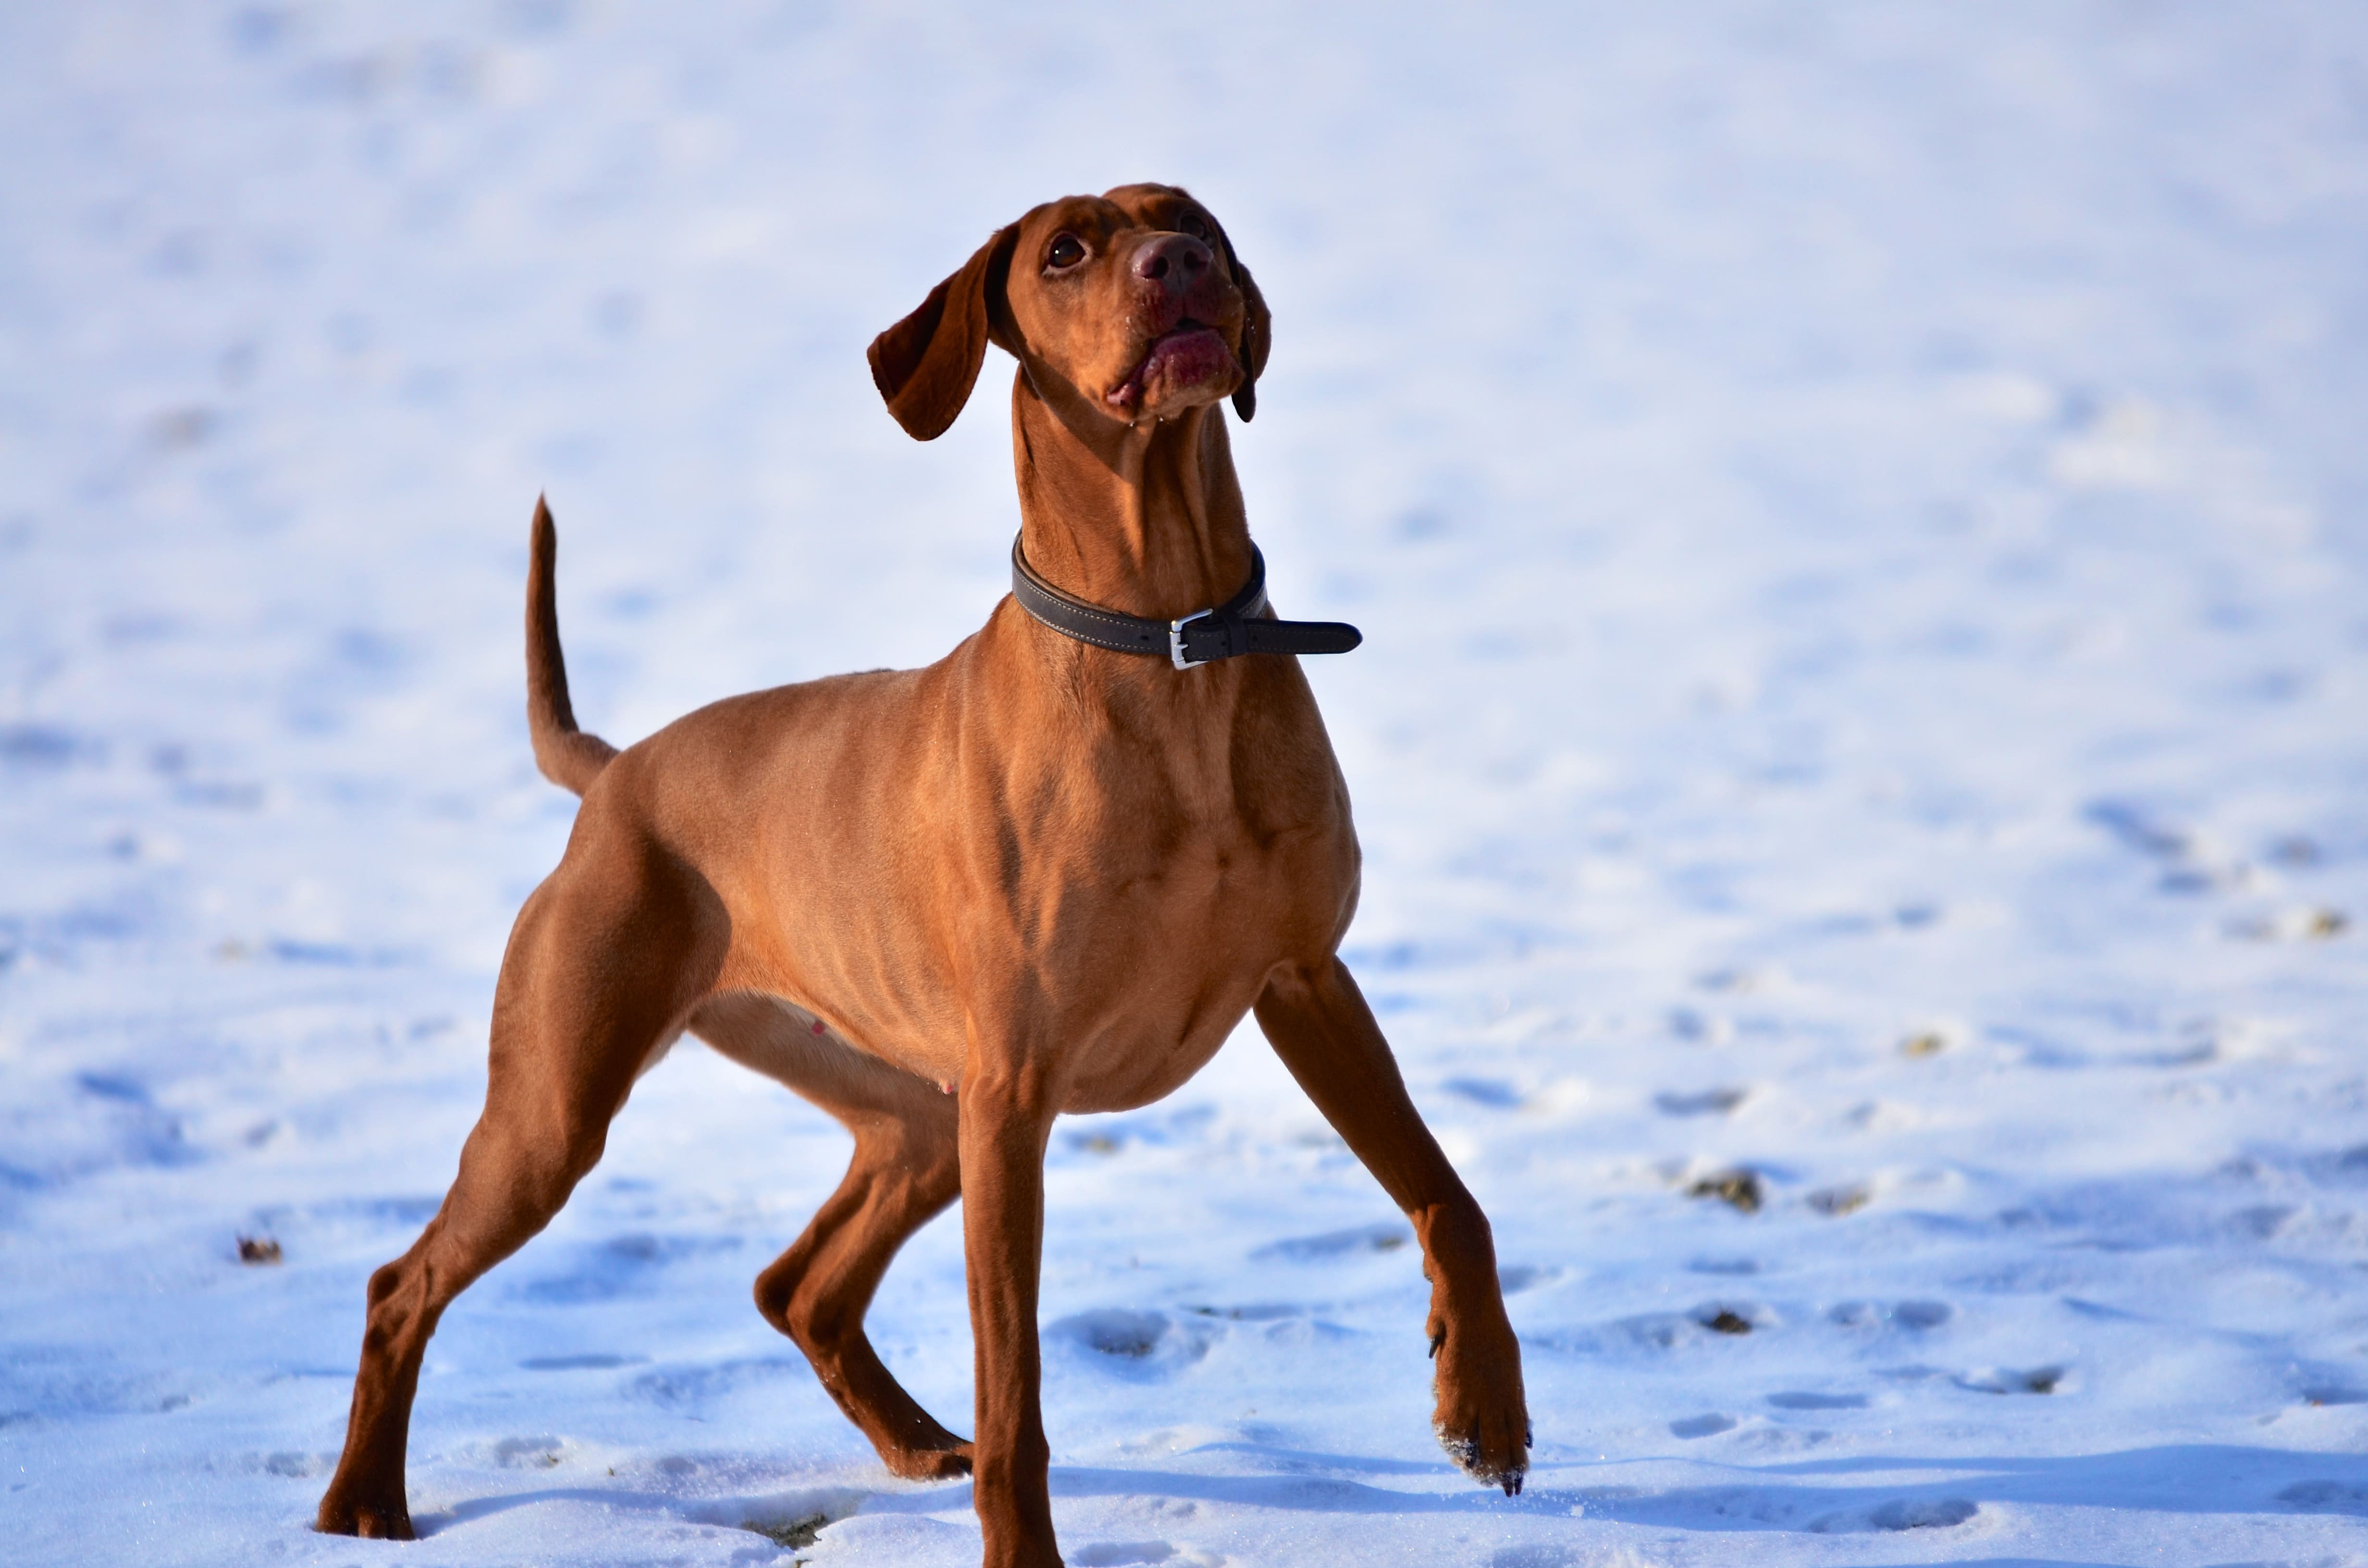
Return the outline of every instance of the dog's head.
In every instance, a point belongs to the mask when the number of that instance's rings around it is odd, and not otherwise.
[[[1258,288],[1212,215],[1180,187],[1144,184],[1045,203],[992,236],[962,268],[933,289],[919,309],[876,337],[869,351],[874,379],[894,416],[916,439],[933,439],[951,425],[972,391],[990,340],[1019,358],[1031,386],[1064,418],[1132,423],[1214,403],[1229,394],[1245,422],[1255,413],[1255,382],[1267,359],[1271,321]]]

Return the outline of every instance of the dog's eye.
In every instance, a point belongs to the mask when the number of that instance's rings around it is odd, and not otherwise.
[[[1207,244],[1214,244],[1213,232],[1209,222],[1197,214],[1187,213],[1181,220],[1178,225],[1179,232]]]
[[[1053,269],[1064,270],[1076,265],[1086,257],[1086,247],[1073,233],[1062,233],[1053,240],[1047,251],[1047,266]]]

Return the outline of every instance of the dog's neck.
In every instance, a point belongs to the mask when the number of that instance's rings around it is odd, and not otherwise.
[[[1164,419],[1146,417],[1133,425],[1091,418],[1074,427],[1036,394],[1023,374],[1015,382],[1013,400],[1014,453],[1025,556],[1040,575],[1071,594],[1113,610],[1167,620],[1223,603],[1242,586],[1251,571],[1250,539],[1223,417],[1212,403]]]

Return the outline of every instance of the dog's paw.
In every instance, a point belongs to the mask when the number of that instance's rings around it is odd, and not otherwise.
[[[1432,1329],[1433,1354],[1438,1363],[1434,1430],[1447,1454],[1466,1472],[1484,1484],[1499,1485],[1509,1497],[1521,1492],[1532,1435],[1522,1388],[1518,1346],[1508,1325],[1496,1335],[1463,1335],[1450,1325],[1435,1323]]]
[[[902,1479],[911,1481],[937,1481],[961,1479],[973,1472],[973,1444],[964,1441],[949,1448],[905,1448],[882,1450],[882,1458],[891,1472]]]
[[[392,1498],[365,1499],[347,1497],[334,1491],[323,1499],[316,1516],[315,1529],[321,1533],[391,1540],[411,1540],[416,1539],[404,1498],[399,1492]]]
[[[1520,1429],[1513,1440],[1506,1440],[1510,1427],[1484,1420],[1464,1429],[1452,1429],[1442,1420],[1435,1421],[1435,1429],[1443,1449],[1462,1470],[1484,1485],[1498,1485],[1508,1497],[1521,1493],[1528,1467],[1529,1427],[1525,1415],[1514,1423]]]

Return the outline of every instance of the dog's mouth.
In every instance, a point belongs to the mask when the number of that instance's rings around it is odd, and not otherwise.
[[[1121,411],[1133,412],[1142,407],[1147,395],[1160,400],[1214,381],[1239,377],[1239,368],[1231,349],[1218,330],[1188,318],[1152,342],[1143,359],[1116,388],[1106,395],[1106,402]]]

